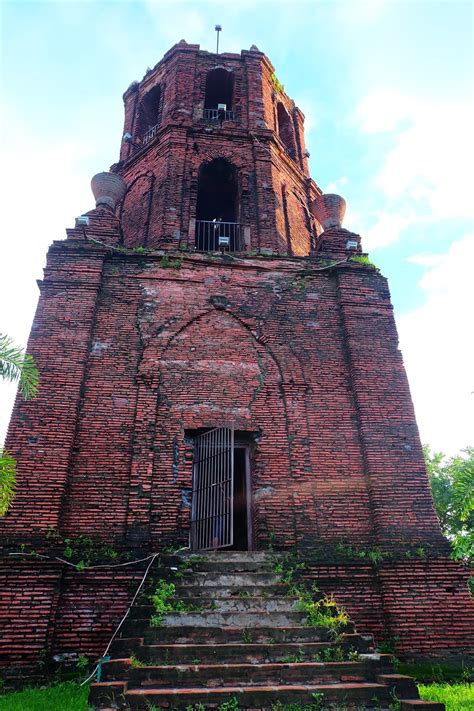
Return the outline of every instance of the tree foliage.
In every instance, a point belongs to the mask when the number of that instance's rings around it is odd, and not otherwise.
[[[469,560],[474,560],[474,447],[466,447],[460,454],[450,458],[439,452],[432,453],[429,447],[425,446],[424,452],[427,469],[435,506],[443,532],[452,543],[454,557]]]
[[[0,516],[5,515],[10,505],[15,493],[16,477],[16,461],[9,455],[7,451],[0,447]]]
[[[4,334],[0,334],[0,379],[19,382],[19,391],[25,399],[35,398],[38,390],[39,376],[36,364],[32,356],[25,353],[23,349],[15,345],[12,339]],[[5,515],[14,496],[16,481],[16,462],[5,449],[0,448],[0,516]]]
[[[30,399],[35,397],[37,393],[39,377],[35,361],[32,356],[25,353],[23,349],[17,346],[10,337],[4,334],[0,334],[0,378],[11,381],[19,381],[19,388],[21,393],[25,399]]]

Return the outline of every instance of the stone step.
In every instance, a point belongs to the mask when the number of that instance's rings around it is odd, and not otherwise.
[[[201,685],[214,688],[222,686],[241,686],[282,685],[294,683],[323,683],[328,684],[348,682],[367,682],[368,664],[361,662],[297,662],[250,664],[235,663],[231,664],[157,665],[131,666],[130,660],[116,660],[102,664],[102,681],[118,681],[126,678],[129,689],[146,686],[156,688],[173,686],[177,688]],[[371,681],[375,681],[375,668],[372,673]]]
[[[208,598],[211,594],[213,598],[236,597],[275,597],[286,596],[288,593],[288,586],[284,583],[277,583],[274,585],[241,585],[237,587],[233,585],[213,585],[211,590],[200,585],[193,585],[191,581],[183,583],[181,579],[176,584],[176,597],[180,598],[191,597],[201,597]]]
[[[280,612],[291,612],[298,611],[299,600],[295,597],[257,597],[241,598],[237,597],[223,598],[216,598],[211,594],[209,598],[201,597],[195,598],[191,597],[183,599],[176,598],[174,599],[181,602],[192,611],[202,612],[211,610],[215,612],[257,612],[264,613],[277,611]],[[157,613],[153,605],[135,605],[130,612],[130,619],[137,619],[149,617]]]
[[[179,586],[191,585],[200,587],[211,588],[216,586],[233,588],[239,590],[245,587],[255,588],[255,586],[262,586],[266,587],[281,583],[281,577],[272,572],[229,572],[223,573],[191,572],[179,578]]]
[[[259,612],[254,611],[238,612],[222,612],[211,610],[204,610],[200,612],[177,612],[167,613],[163,618],[161,626],[165,627],[192,626],[205,628],[209,626],[233,627],[237,626],[249,628],[262,627],[278,627],[296,625],[304,625],[307,618],[305,613],[297,611],[283,612]]]
[[[168,642],[183,643],[256,642],[278,642],[321,641],[332,640],[331,631],[326,628],[316,627],[288,625],[276,628],[269,626],[264,626],[252,628],[245,626],[228,627],[224,629],[220,626],[210,627],[181,626],[159,627],[150,627],[149,620],[131,620],[124,623],[121,636],[143,636],[146,643],[164,643]],[[349,633],[354,631],[354,626],[349,623],[339,631]]]
[[[253,562],[261,562],[270,561],[274,563],[285,556],[285,554],[271,551],[240,551],[220,550],[218,551],[211,551],[199,553],[194,553],[188,552],[175,554],[175,558],[179,561],[184,562],[191,562],[198,567],[201,562],[234,562],[238,563]]]
[[[320,684],[296,684],[279,686],[241,687],[235,686],[205,689],[201,687],[177,689],[170,688],[154,689],[132,689],[125,692],[124,699],[131,709],[147,709],[151,705],[176,709],[185,709],[189,704],[202,703],[208,708],[215,708],[235,697],[241,707],[265,709],[270,709],[277,701],[284,704],[299,703],[343,703],[349,698],[354,706],[364,704],[372,708],[377,707],[388,708],[391,699],[386,687],[373,683],[343,683],[330,685]]]
[[[389,674],[386,673],[377,675],[377,682],[385,685],[389,687],[393,693],[394,697],[398,698],[417,699],[419,696],[417,685],[412,677],[404,675],[392,673]]]
[[[400,711],[445,711],[445,704],[440,702],[427,701],[419,699],[407,699],[405,700],[401,700],[400,705]]]
[[[236,662],[260,663],[264,662],[293,661],[298,657],[308,660],[314,660],[314,656],[330,647],[334,647],[334,643],[326,641],[324,642],[269,643],[253,644],[236,643],[212,644],[179,644],[137,645],[133,648],[129,646],[128,650],[140,660],[146,663],[162,663],[166,664],[181,663],[209,663],[218,661],[223,663]],[[365,653],[370,649],[361,635],[346,635],[337,645],[347,652],[352,649]],[[123,651],[127,651],[127,647],[122,647]]]
[[[261,572],[274,573],[276,561],[268,559],[260,560],[226,560],[215,558],[217,559],[208,559],[194,563],[190,559],[189,567],[180,571],[183,576],[192,575],[198,572],[215,573],[238,573],[253,572],[257,573]]]

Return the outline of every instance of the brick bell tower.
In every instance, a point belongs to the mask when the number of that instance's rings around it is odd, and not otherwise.
[[[304,140],[304,116],[280,86],[269,59],[254,46],[237,54],[212,54],[182,40],[124,94],[125,120],[119,162],[92,180],[97,207],[78,219],[65,240],[52,242],[28,347],[40,366],[40,396],[29,402],[17,399],[6,444],[18,463],[18,487],[12,507],[0,523],[4,586],[2,597],[8,627],[4,656],[11,663],[33,663],[41,650],[99,653],[126,609],[141,568],[77,571],[50,557],[9,556],[13,551],[35,551],[51,557],[51,540],[86,537],[138,558],[169,545],[260,550],[269,546],[297,551],[324,592],[334,593],[363,630],[399,638],[399,651],[429,653],[467,648],[473,619],[465,571],[451,560],[433,508],[414,413],[396,331],[387,282],[362,254],[359,236],[340,227],[345,203],[339,196],[323,195],[309,175]],[[215,451],[220,453],[213,470],[209,461]]]

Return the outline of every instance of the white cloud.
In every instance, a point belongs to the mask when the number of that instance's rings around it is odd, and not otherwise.
[[[398,240],[403,230],[411,224],[414,218],[387,212],[378,213],[376,223],[369,229],[363,233],[363,246],[364,250],[369,251],[388,246]]]
[[[20,346],[26,343],[39,293],[35,280],[42,277],[42,268],[47,250],[52,241],[65,238],[65,228],[74,225],[74,217],[92,208],[95,204],[89,187],[91,175],[101,167],[93,156],[100,156],[99,137],[93,141],[87,131],[76,141],[46,135],[41,143],[29,127],[10,114],[6,123],[10,128],[2,150],[2,173],[9,178],[3,180],[2,193],[4,209],[2,213],[2,262],[9,267],[3,269],[0,285],[0,302],[3,306],[0,321],[0,332],[9,334]],[[0,444],[4,438],[16,389],[10,384],[0,382]]]
[[[348,181],[346,176],[342,176],[338,178],[325,186],[323,190],[324,193],[333,193],[333,192],[338,194],[338,192],[342,186],[346,185]]]
[[[470,234],[454,242],[446,253],[441,255],[414,255],[409,261],[428,266],[419,284],[427,299],[422,306],[398,318],[400,343],[409,379],[422,441],[430,443],[436,450],[454,453],[461,448],[474,442],[474,338],[472,309],[473,295],[472,265],[474,261],[474,234]]]
[[[449,102],[424,100],[392,90],[384,89],[373,92],[360,103],[355,112],[356,120],[365,133],[384,133],[393,134],[394,143],[384,157],[382,168],[374,180],[375,184],[392,204],[391,211],[399,215],[409,216],[416,221],[421,212],[435,220],[450,218],[471,218],[474,212],[471,187],[473,151],[472,128],[473,123],[472,108],[468,102]]]

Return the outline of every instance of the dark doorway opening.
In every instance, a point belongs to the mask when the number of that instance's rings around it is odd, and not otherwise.
[[[234,544],[231,549],[238,550],[249,550],[249,503],[248,489],[249,485],[248,458],[248,448],[237,444],[234,450],[233,520],[234,536]]]
[[[225,159],[219,158],[202,165],[199,171],[198,180],[198,189],[196,213],[196,249],[203,251],[217,251],[221,250],[236,251],[240,249],[240,225],[238,221],[238,177],[236,168]]]
[[[253,539],[252,532],[251,482],[250,473],[250,439],[248,433],[240,432],[236,438],[232,427],[188,431],[188,436],[192,437],[194,453],[193,460],[193,484],[191,506],[191,518],[190,545],[192,550],[216,550],[220,549],[243,550],[252,550]]]

